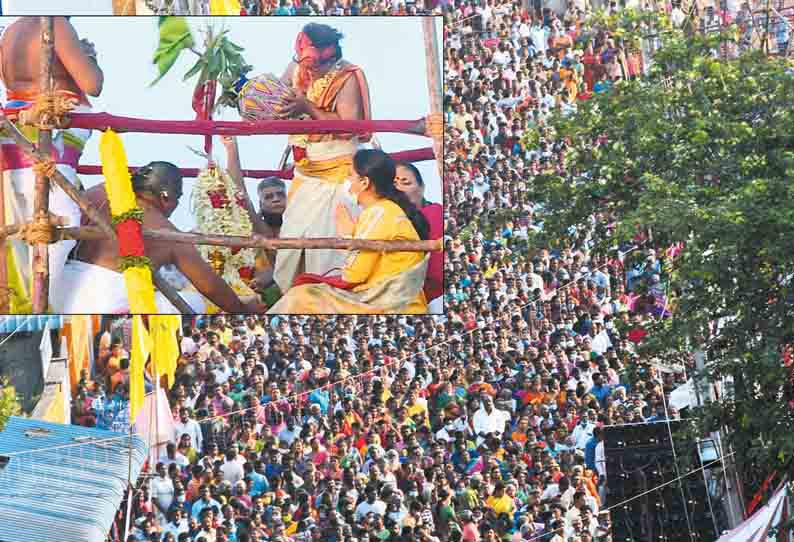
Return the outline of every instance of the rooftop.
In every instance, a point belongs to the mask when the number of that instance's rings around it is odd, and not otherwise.
[[[130,439],[128,435],[78,426],[58,424],[12,416],[0,436],[0,542],[49,542],[53,540],[104,542],[128,485],[128,475],[133,481],[137,479],[146,460],[147,446],[143,440],[132,435],[132,461],[130,461]]]

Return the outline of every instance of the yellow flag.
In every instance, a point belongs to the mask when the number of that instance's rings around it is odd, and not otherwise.
[[[177,340],[177,333],[180,329],[181,325],[181,316],[177,315],[153,315],[149,317],[149,327],[152,338],[152,342],[157,345],[152,352],[152,359],[155,370],[158,376],[166,375],[168,378],[168,386],[172,385],[179,355],[179,348]]]
[[[134,315],[132,325],[132,343],[130,361],[130,419],[131,423],[135,422],[139,410],[143,407],[145,400],[144,371],[144,367],[152,349],[153,343],[140,315]]]

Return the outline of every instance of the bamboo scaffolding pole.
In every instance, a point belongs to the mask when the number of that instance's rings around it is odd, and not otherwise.
[[[352,239],[320,238],[269,238],[256,234],[249,237],[201,234],[155,229],[143,229],[144,239],[155,241],[162,241],[186,244],[197,244],[238,248],[259,248],[275,250],[282,249],[317,249],[362,250],[382,252],[431,252],[443,250],[443,240],[415,241],[387,241]],[[60,228],[56,230],[57,237],[62,240],[103,240],[108,239],[100,229],[92,226],[84,226],[77,228]]]
[[[436,17],[422,17],[422,23],[425,45],[428,91],[429,89],[431,114],[442,114],[441,97],[442,93],[438,43],[435,24]],[[436,159],[440,178],[443,184],[443,170],[444,166],[443,147],[443,136],[433,137],[434,152]]]
[[[66,192],[71,199],[76,202],[83,213],[93,222],[97,225],[98,230],[104,233],[103,239],[116,239],[116,232],[112,225],[93,207],[61,173],[56,170],[55,175],[51,180]],[[36,149],[14,125],[0,113],[0,123],[7,133],[11,135],[17,145],[32,159],[38,161],[46,161],[46,155]],[[153,277],[154,284],[163,295],[183,314],[191,314],[195,313],[170,284],[155,273]],[[11,225],[0,228],[0,239],[19,233],[21,225]],[[33,312],[44,312],[45,310]]]
[[[119,16],[132,16],[136,15],[136,4],[135,0],[113,0],[113,9],[114,15]]]
[[[111,225],[78,191],[61,173],[56,170],[54,176],[51,180],[63,190],[71,199],[77,203],[82,212],[86,214],[97,226],[104,230],[107,235],[115,237],[115,230]],[[38,149],[18,130],[14,124],[10,121],[0,112],[0,123],[7,133],[14,139],[17,146],[29,157],[34,160],[39,162],[47,160],[49,156]]]
[[[33,273],[32,306],[34,313],[42,313],[47,311],[49,295],[49,245],[45,243],[37,243],[33,247],[32,269]],[[53,90],[53,75],[52,68],[54,51],[53,18],[45,16],[40,18],[41,30],[41,54],[39,80],[39,92],[44,95],[51,95]],[[34,221],[49,222],[49,200],[50,186],[49,179],[44,171],[39,171],[36,175],[34,194]],[[44,156],[49,156],[52,145],[52,130],[40,127],[38,134],[38,151]]]
[[[10,294],[8,280],[7,257],[7,241],[4,235],[0,239],[0,314],[10,314]],[[4,231],[6,227],[5,200],[5,181],[0,173],[0,227]]]
[[[16,234],[20,231],[21,227],[22,226],[14,224],[16,225],[3,226],[0,230],[0,238],[4,239],[8,237],[12,236]]]
[[[153,284],[174,307],[182,314],[192,315],[196,314],[192,308],[181,296],[176,289],[168,281],[161,277],[157,271],[153,269],[152,274]]]

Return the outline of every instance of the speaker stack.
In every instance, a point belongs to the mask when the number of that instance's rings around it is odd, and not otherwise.
[[[674,461],[673,444],[670,439],[667,422],[657,422],[605,427],[605,454],[607,474],[607,505],[611,510],[612,542],[711,542],[718,539],[708,503],[703,475],[700,470],[678,481]],[[695,444],[675,439],[675,451],[679,461],[680,475],[700,467]],[[678,422],[671,422],[671,430],[675,437]],[[682,458],[691,458],[695,461],[681,462]]]

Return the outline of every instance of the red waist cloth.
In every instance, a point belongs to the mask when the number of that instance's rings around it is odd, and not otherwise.
[[[340,276],[324,276],[308,273],[303,273],[296,277],[293,283],[293,287],[309,284],[317,284],[324,283],[336,288],[344,290],[352,290],[357,284],[347,282]]]
[[[26,102],[30,102],[31,108],[39,95],[39,91],[14,91],[6,90],[6,97],[9,102],[15,101]],[[55,94],[69,98],[74,98],[81,105],[90,105],[90,103],[85,95],[86,94],[80,94],[64,90],[56,90]]]
[[[443,286],[443,252],[437,251],[431,253],[429,261],[424,287],[425,298],[430,301],[443,295],[444,291]],[[429,223],[430,229],[430,240],[435,240],[443,238],[443,209],[441,205],[433,203],[425,206],[420,210]]]

